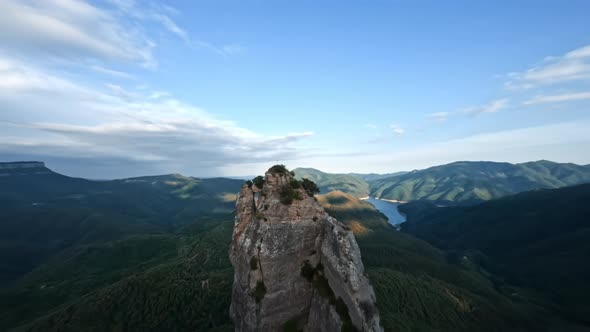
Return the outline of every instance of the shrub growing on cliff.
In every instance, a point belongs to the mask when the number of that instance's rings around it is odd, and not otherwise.
[[[327,279],[321,274],[313,272],[315,273],[315,277],[312,282],[314,287],[318,291],[319,295],[327,299],[331,305],[335,306],[336,311],[342,321],[341,332],[357,332],[358,330],[352,322],[347,305],[342,299],[341,297],[337,297],[331,287]],[[323,270],[323,266],[319,263],[315,271],[319,271]]]
[[[335,295],[327,280],[323,275],[319,274],[317,274],[315,279],[313,281],[313,285],[318,292],[319,295],[329,300],[330,304],[334,304],[336,299]]]
[[[361,301],[359,305],[366,317],[370,318],[374,317],[377,313],[377,309],[376,304],[371,303],[367,301]]]
[[[289,170],[287,169],[285,165],[279,164],[271,167],[268,171],[269,172],[275,174],[289,174]]]
[[[280,202],[287,205],[291,204],[293,200],[293,194],[294,190],[289,186],[285,186],[281,189],[280,194]]]
[[[252,182],[257,188],[262,189],[263,187],[265,182],[264,177],[260,176],[258,176],[253,179],[252,178]]]
[[[280,195],[280,202],[284,204],[288,205],[292,203],[294,199],[300,200],[303,199],[299,190],[293,189],[291,185],[286,185],[281,188]]]
[[[252,270],[257,270],[258,268],[258,258],[257,260],[256,256],[252,256],[250,262],[251,271]]]
[[[310,197],[312,197],[316,194],[320,193],[320,190],[316,183],[306,178],[305,178],[301,180],[301,185],[306,192]]]
[[[297,332],[302,331],[299,327],[300,324],[298,316],[289,320],[283,324],[283,332]]]
[[[291,179],[290,182],[291,188],[296,189],[300,188],[301,187],[301,183],[296,179],[292,178],[294,179]]]
[[[312,267],[309,261],[307,260],[305,260],[303,265],[301,268],[301,272],[300,274],[310,282],[312,281],[315,273],[316,273],[316,269]]]
[[[263,281],[259,281],[256,283],[256,287],[252,295],[255,297],[257,303],[259,303],[264,297],[266,293],[266,289],[265,285]]]
[[[338,298],[335,302],[330,304],[335,305],[336,309],[336,310],[342,321],[341,332],[357,332],[358,330],[352,323],[352,322],[347,305],[345,303],[342,299],[343,298],[338,297]]]

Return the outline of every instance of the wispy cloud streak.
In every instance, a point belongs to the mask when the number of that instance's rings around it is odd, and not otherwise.
[[[530,99],[522,103],[525,105],[530,105],[550,103],[566,102],[573,101],[586,100],[590,99],[590,92],[579,92],[575,93],[571,93],[552,95],[537,95]]]

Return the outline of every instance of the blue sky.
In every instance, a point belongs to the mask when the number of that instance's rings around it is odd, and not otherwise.
[[[306,166],[333,172],[387,172],[416,169],[459,160],[487,160],[517,162],[542,159],[590,164],[590,24],[587,18],[590,6],[587,1],[180,1],[155,2],[124,0],[96,1],[53,0],[25,1],[8,0],[0,2],[0,153],[0,160],[44,159],[52,168],[72,175],[101,178],[177,172],[198,176],[258,174],[278,161],[291,167]]]

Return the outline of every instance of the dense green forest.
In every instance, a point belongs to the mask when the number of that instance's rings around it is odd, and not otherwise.
[[[590,278],[590,266],[586,260],[590,255],[590,183],[566,188],[526,192],[470,207],[439,207],[426,203],[409,203],[401,208],[408,216],[408,222],[402,224],[402,230],[406,233],[419,237],[444,250],[449,260],[461,265],[468,265],[486,275],[494,282],[496,288],[518,301],[533,299],[546,309],[558,313],[569,320],[590,326],[590,288],[588,282]]]
[[[233,228],[233,211],[237,192],[243,181],[226,179],[198,179],[174,174],[109,181],[92,181],[64,176],[44,168],[2,171],[14,173],[0,178],[0,259],[0,330],[122,330],[198,330],[204,327],[231,330],[227,307],[231,296],[227,291],[231,285],[233,272],[227,258],[227,249]]]
[[[94,181],[69,177],[52,172],[46,168],[15,171],[14,176],[0,176],[0,262],[0,281],[10,281],[20,277],[53,255],[74,246],[111,241],[136,234],[171,232],[204,216],[228,215],[233,211],[236,192],[243,181],[220,178],[210,179],[199,179],[177,175],[168,175],[108,181]]]
[[[221,219],[204,219],[173,234],[152,236],[142,235],[98,245],[83,246],[59,256],[28,275],[11,287],[3,291],[1,298],[2,314],[0,319],[3,329],[18,327],[15,330],[34,331],[58,330],[63,331],[153,331],[157,330],[174,331],[212,330],[229,331],[233,329],[228,314],[233,276],[233,271],[227,257],[227,249],[233,228],[233,222],[229,216]]]
[[[221,179],[198,179],[173,175],[106,181],[75,179],[44,170],[27,174],[0,177],[0,242],[2,258],[0,292],[0,330],[29,331],[196,331],[230,331],[234,328],[228,316],[233,275],[227,254],[233,228],[235,194],[244,181]],[[583,258],[588,254],[583,229],[565,238],[552,238],[528,248],[520,254],[543,257],[543,261],[529,261],[531,268],[522,274],[505,274],[495,255],[470,245],[460,246],[461,241],[430,234],[426,222],[438,215],[439,209],[423,201],[405,205],[409,217],[421,217],[415,235],[396,231],[372,205],[343,192],[336,191],[317,197],[328,212],[349,226],[357,237],[366,270],[375,289],[382,323],[387,331],[523,331],[582,330],[588,323],[579,318],[587,311],[582,298],[588,288],[581,277],[564,293],[564,300],[578,301],[579,306],[567,306],[538,289],[538,285],[522,282],[522,278],[533,278],[546,261],[560,273],[546,275],[549,279],[586,272]],[[575,187],[562,189],[566,198],[562,203],[554,197],[526,203],[514,196],[473,207],[449,209],[454,217],[491,223],[506,219],[509,213],[523,207],[522,217],[540,215],[546,216],[542,223],[526,223],[514,229],[520,234],[555,231],[556,223],[572,216],[588,212],[574,209],[586,196],[565,195]],[[537,207],[552,205],[573,214],[551,214]],[[470,214],[485,208],[489,219],[481,219],[481,214]],[[515,218],[511,224],[497,227],[503,231],[519,223]]]
[[[558,328],[575,328],[575,324],[556,314],[553,307],[540,303],[544,299],[529,294],[529,290],[521,290],[525,295],[515,298],[510,294],[516,290],[521,291],[517,286],[499,288],[495,279],[485,272],[466,262],[449,259],[447,252],[404,232],[398,232],[388,224],[386,218],[369,204],[344,193],[334,192],[319,198],[327,211],[349,225],[361,220],[366,230],[356,234],[361,250],[364,264],[376,292],[382,323],[386,331],[552,331]]]

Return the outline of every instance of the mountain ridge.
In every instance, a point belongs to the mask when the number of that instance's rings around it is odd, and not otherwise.
[[[70,246],[122,237],[139,231],[153,233],[179,228],[188,220],[202,216],[223,215],[232,213],[236,189],[244,181],[225,179],[201,179],[171,175],[144,177],[104,181],[97,181],[71,177],[54,172],[44,167],[42,172],[18,173],[0,177],[0,204],[3,212],[0,216],[0,241],[6,245],[4,252],[23,251],[22,260],[6,259],[0,267],[1,276],[15,278],[27,272],[53,254]],[[33,171],[38,168],[26,168]]]
[[[334,190],[338,190],[346,192],[357,197],[363,197],[368,195],[369,191],[369,186],[367,182],[361,178],[350,174],[338,174],[326,173],[314,168],[297,168],[293,170],[297,179],[307,178],[315,182],[319,187],[322,195]]]
[[[572,163],[558,163],[546,160],[534,161],[514,164],[506,162],[480,161],[457,161],[452,163],[430,167],[425,169],[381,175],[372,173],[364,175],[356,173],[344,174],[335,174],[327,173],[311,168],[298,168],[294,170],[297,177],[302,178],[307,177],[317,183],[324,194],[333,190],[339,190],[357,197],[371,196],[377,198],[404,201],[422,200],[433,201],[445,204],[472,204],[520,192],[542,188],[556,188],[590,182],[590,165],[579,165]]]
[[[380,198],[403,200],[422,200],[456,202],[474,202],[483,201],[515,193],[541,188],[555,188],[583,183],[590,182],[590,166],[567,163],[562,164],[549,161],[543,160],[518,164],[491,162],[471,162],[461,161],[414,171],[392,178],[387,178],[371,182],[371,195]]]

